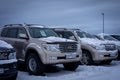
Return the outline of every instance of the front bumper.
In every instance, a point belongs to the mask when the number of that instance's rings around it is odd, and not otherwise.
[[[93,60],[96,61],[111,60],[116,59],[118,55],[118,50],[113,50],[115,51],[97,51],[95,52]]]
[[[46,64],[58,64],[63,63],[76,62],[80,61],[81,57],[81,55],[80,54],[72,53],[58,53],[60,54],[56,53],[57,54],[52,53],[51,54],[47,54],[47,58],[45,59],[47,59]]]
[[[16,76],[18,72],[17,69],[17,63],[15,61],[14,63],[4,64],[0,64],[0,80],[4,80],[9,79],[12,77]]]

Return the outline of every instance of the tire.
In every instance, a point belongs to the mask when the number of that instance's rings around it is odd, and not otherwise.
[[[79,63],[77,62],[73,62],[71,63],[67,63],[63,64],[64,68],[67,70],[71,71],[75,71],[79,65]]]
[[[44,73],[44,68],[45,70],[44,64],[43,64],[38,56],[38,54],[37,56],[34,52],[34,54],[32,53],[30,54],[29,54],[26,62],[27,66],[27,71],[28,69],[29,74],[36,75],[40,75]]]
[[[91,55],[88,51],[83,50],[82,53],[82,57],[81,61],[80,61],[82,65],[93,65],[94,63],[94,62]]]
[[[102,61],[101,64],[109,64],[113,61],[111,60],[105,60],[107,61]]]

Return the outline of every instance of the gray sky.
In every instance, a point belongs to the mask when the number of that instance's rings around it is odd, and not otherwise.
[[[101,13],[103,13],[104,11],[105,17],[105,33],[111,33],[120,34],[120,0],[0,0],[0,26],[2,26],[6,24],[15,23],[25,23],[36,24],[40,24],[52,27],[59,27],[78,28],[82,30],[84,30],[93,34],[97,34],[102,32],[102,17]]]

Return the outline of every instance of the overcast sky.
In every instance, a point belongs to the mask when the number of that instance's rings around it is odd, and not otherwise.
[[[93,34],[97,34],[102,32],[102,17],[101,13],[104,13],[105,21],[105,33],[109,33],[111,34],[115,33],[116,34],[120,34],[120,0],[0,0],[0,26],[2,26],[6,24],[15,23],[13,24],[20,23],[25,23],[36,24],[40,24],[52,27],[78,28],[85,31],[89,32]]]

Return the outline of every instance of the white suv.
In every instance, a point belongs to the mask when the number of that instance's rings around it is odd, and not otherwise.
[[[120,59],[120,41],[114,38],[108,34],[103,33],[105,34],[102,33],[97,35],[100,39],[101,39],[107,42],[109,42],[114,43],[117,47],[118,51],[118,55],[117,59]]]
[[[76,41],[63,38],[59,38],[57,34],[52,30],[43,26],[33,25],[12,24],[11,25],[7,25],[4,27],[3,28],[1,34],[1,39],[4,40],[10,44],[16,49],[17,53],[17,59],[26,63],[28,72],[35,75],[42,74],[44,71],[45,65],[62,64],[64,65],[65,69],[70,70],[75,70],[78,66],[79,65],[78,62],[81,58],[82,51],[81,53],[80,48],[80,43],[79,45]]]
[[[117,59],[116,58],[118,54],[117,55],[117,50],[116,45],[112,43],[108,43],[104,41],[99,40],[90,34],[85,32],[78,29],[56,29],[58,28],[54,29],[54,30],[59,36],[64,38],[71,39],[78,41],[80,44],[81,42],[82,54],[82,58],[81,63],[83,64],[90,65],[96,63],[102,63],[109,64],[113,59]]]

